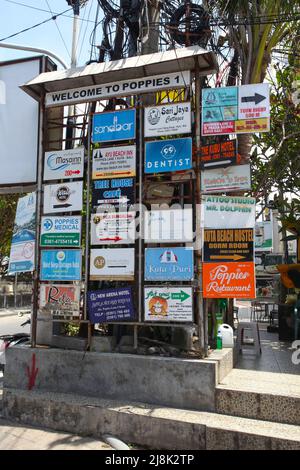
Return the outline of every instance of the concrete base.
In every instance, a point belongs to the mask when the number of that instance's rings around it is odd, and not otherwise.
[[[154,449],[182,450],[180,449],[199,450],[207,449],[242,450],[300,450],[300,430],[298,426],[270,423],[249,419],[218,415],[214,413],[192,411],[134,403],[106,400],[69,394],[59,394],[55,393],[4,389],[4,415],[19,422],[43,426],[56,430],[75,433],[86,436],[100,437],[104,434],[108,434],[118,437],[122,440]]]
[[[3,387],[26,390],[30,384],[33,389],[47,392],[68,393],[121,400],[125,397],[134,401],[181,408],[211,411],[215,410],[215,389],[220,377],[225,374],[232,360],[232,350],[224,350],[211,355],[208,360],[200,360],[132,355],[128,354],[83,352],[58,349],[15,347],[7,349],[7,361]],[[31,377],[35,377],[33,368],[38,369],[35,380],[30,381],[27,373],[28,367],[31,372]]]

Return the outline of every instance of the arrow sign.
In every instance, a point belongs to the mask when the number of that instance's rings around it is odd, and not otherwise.
[[[113,237],[111,238],[101,238],[101,241],[113,241],[118,242],[116,241],[120,241],[123,239],[120,237]]]
[[[229,256],[223,255],[216,255],[209,257],[213,260],[221,260],[225,259],[237,261],[244,259],[245,259],[245,256],[236,255],[236,254],[234,255],[227,255]]]
[[[255,105],[257,105],[266,99],[266,97],[258,93],[255,93],[254,96],[250,96],[242,97],[241,100],[242,103],[246,103],[255,102]]]
[[[178,292],[180,293],[171,293],[171,299],[174,300],[181,300],[179,301],[183,302],[189,298],[191,296],[183,291]]]
[[[53,205],[53,208],[67,208],[72,206],[72,204],[67,204],[68,203],[64,204],[61,204]]]

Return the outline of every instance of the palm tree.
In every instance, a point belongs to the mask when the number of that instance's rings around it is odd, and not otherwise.
[[[293,42],[296,46],[298,41],[293,41],[299,29],[300,19],[300,0],[221,0],[217,0],[217,6],[218,14],[226,20],[229,43],[235,51],[234,60],[238,60],[240,67],[240,80],[241,84],[251,84],[263,82],[266,76],[267,70],[272,58],[272,51],[284,42],[290,46]],[[243,162],[249,162],[252,140],[250,135],[239,135],[239,148]]]

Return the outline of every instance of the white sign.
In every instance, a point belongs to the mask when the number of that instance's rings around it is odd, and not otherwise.
[[[59,184],[51,185],[44,185],[44,214],[51,213],[66,212],[77,211],[81,211],[82,209],[83,182],[81,181],[79,182],[73,182],[69,183],[67,182]]]
[[[243,120],[263,118],[270,118],[270,88],[269,84],[265,83],[258,84],[244,85],[239,87],[238,100],[238,115],[239,119]]]
[[[114,248],[112,249],[92,249],[90,255],[90,280],[134,280],[134,248]]]
[[[121,146],[97,149],[93,151],[92,178],[94,179],[115,178],[135,176],[136,172],[136,146],[133,145],[129,146]]]
[[[22,85],[37,76],[41,71],[41,61],[37,58],[26,58],[25,60],[0,63],[0,83],[4,92],[2,97],[4,101],[0,105],[0,185],[10,185],[26,183],[35,183],[37,175],[38,129],[39,113],[39,103],[19,88]],[[5,60],[3,56],[0,60]]]
[[[193,322],[193,301],[192,288],[180,287],[172,288],[152,286],[150,287],[145,287],[144,293],[145,311],[145,321],[162,321],[169,322],[173,321],[182,322]]]
[[[204,193],[212,193],[238,191],[245,191],[251,189],[251,185],[250,164],[242,165],[231,166],[224,168],[220,168],[208,170],[201,171],[201,191]]]
[[[84,161],[84,148],[73,149],[47,152],[45,153],[44,172],[44,181],[51,180],[82,178],[83,177]]]
[[[178,134],[185,134],[191,132],[191,102],[183,102],[181,103],[166,104],[158,106],[146,107],[144,110],[144,137],[156,137]]]
[[[255,224],[256,206],[256,202],[255,198],[244,197],[216,196],[203,196],[202,213],[202,227],[209,228],[254,228]]]
[[[55,106],[84,102],[107,99],[118,96],[136,95],[137,94],[168,89],[185,88],[190,82],[190,71],[180,71],[180,73],[173,73],[120,81],[101,85],[94,85],[86,87],[76,88],[47,93],[45,99],[45,103],[46,107]]]
[[[260,222],[256,222],[255,227],[255,250],[256,252],[261,251],[271,251],[273,248],[273,222],[271,221],[264,221]]]
[[[193,241],[193,214],[192,209],[170,209],[168,210],[154,210],[145,212],[144,224],[145,243],[188,242]]]
[[[104,212],[91,215],[91,245],[100,245],[133,244],[135,241],[135,212]]]

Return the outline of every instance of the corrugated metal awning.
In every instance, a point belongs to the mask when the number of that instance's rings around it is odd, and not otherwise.
[[[178,72],[189,70],[193,71],[198,62],[200,72],[203,76],[217,73],[218,67],[215,54],[204,49],[199,46],[192,46],[190,47],[175,49],[168,51],[132,57],[115,61],[100,63],[93,63],[84,67],[53,72],[43,73],[21,87],[26,92],[36,99],[40,99],[45,93],[70,89],[119,81],[140,78],[167,73]]]

